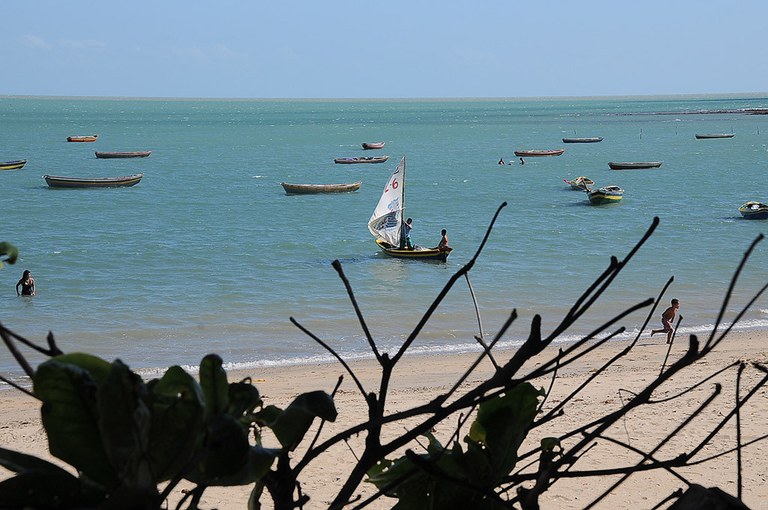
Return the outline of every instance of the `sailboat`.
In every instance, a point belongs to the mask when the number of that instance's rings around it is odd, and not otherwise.
[[[378,203],[368,223],[369,230],[374,237],[377,244],[385,254],[393,257],[414,259],[446,261],[451,249],[450,247],[441,248],[428,248],[416,246],[412,249],[405,248],[405,233],[403,227],[403,212],[405,208],[405,172],[406,166],[405,155],[388,180]]]

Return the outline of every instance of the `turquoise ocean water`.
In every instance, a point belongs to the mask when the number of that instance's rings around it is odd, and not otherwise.
[[[195,366],[206,353],[217,352],[233,367],[330,360],[327,353],[288,321],[291,316],[348,357],[367,356],[368,349],[352,306],[331,262],[340,259],[373,336],[385,351],[399,346],[450,276],[473,256],[498,205],[507,202],[483,254],[470,274],[486,336],[491,336],[514,308],[520,316],[502,342],[511,346],[526,336],[533,313],[542,313],[545,332],[552,329],[577,297],[607,265],[611,255],[623,257],[658,215],[659,229],[599,303],[565,338],[585,333],[616,312],[657,293],[671,275],[676,278],[663,305],[672,297],[681,299],[682,333],[704,331],[714,323],[729,281],[744,251],[768,222],[742,220],[736,208],[747,200],[767,201],[768,115],[749,115],[746,110],[768,108],[768,96],[506,100],[281,101],[0,98],[0,161],[26,158],[24,169],[2,172],[2,238],[20,247],[21,261],[0,271],[1,322],[18,333],[41,344],[50,330],[65,351],[86,351],[148,371],[173,364]],[[447,228],[454,251],[446,264],[396,260],[380,254],[365,226],[388,177],[404,154],[407,158],[407,215],[414,218],[413,240],[418,244],[436,246],[441,228]],[[416,343],[414,352],[453,352],[474,349],[478,325],[466,281],[461,279]],[[112,176],[144,172],[140,185],[121,189],[48,189],[41,175]],[[623,202],[605,207],[588,206],[584,193],[570,190],[562,181],[581,175],[626,189]],[[726,321],[766,282],[766,242],[759,245],[736,291]],[[362,180],[359,192],[340,195],[286,196],[279,183],[338,183]],[[741,328],[768,328],[768,306],[762,298],[744,318]],[[608,161],[663,160],[660,170],[610,171]],[[388,163],[374,165],[334,165],[334,157],[390,154]],[[16,298],[14,285],[25,268],[36,277],[38,296]],[[97,160],[93,151],[153,150],[149,159]],[[562,157],[528,158],[522,167],[513,150],[567,148]],[[8,352],[1,351],[0,373],[14,377],[20,373]],[[646,317],[643,311],[620,322],[634,335]],[[597,144],[562,144],[562,137],[603,136]],[[99,133],[96,143],[66,143],[66,136]],[[695,133],[734,132],[732,139],[695,140]],[[383,151],[362,151],[364,141],[386,141]],[[499,157],[516,164],[497,166]],[[25,349],[35,364],[41,358]]]

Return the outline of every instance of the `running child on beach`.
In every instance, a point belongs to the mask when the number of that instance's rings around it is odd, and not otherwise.
[[[663,328],[651,331],[651,336],[657,333],[667,332],[667,344],[671,343],[672,337],[674,331],[672,326],[677,310],[680,306],[678,299],[671,299],[671,306],[666,309],[661,316],[661,320]]]

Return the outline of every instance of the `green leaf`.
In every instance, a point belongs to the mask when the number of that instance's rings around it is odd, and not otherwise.
[[[109,376],[113,366],[108,362],[96,356],[85,353],[78,353],[76,352],[59,355],[51,359],[60,363],[73,365],[87,371],[97,385],[102,385]]]
[[[253,446],[249,448],[247,462],[237,472],[224,476],[220,476],[214,479],[207,480],[209,485],[224,486],[239,486],[246,485],[257,482],[268,473],[275,459],[279,453],[279,450],[264,448],[260,446]]]
[[[206,420],[211,420],[217,415],[224,413],[229,405],[229,387],[227,381],[227,375],[222,366],[222,360],[217,354],[209,354],[201,361],[199,377],[205,400]]]
[[[543,395],[543,390],[536,390],[529,382],[516,386],[504,395],[485,402],[480,405],[477,417],[470,430],[470,434],[464,439],[469,443],[475,443],[483,447],[494,472],[494,479],[487,481],[493,486],[503,477],[510,473],[517,462],[517,452],[519,447],[524,439],[535,416],[538,404],[538,397]]]
[[[97,483],[105,487],[110,487],[116,484],[118,480],[102,444],[101,434],[98,424],[97,383],[90,372],[71,363],[63,362],[72,357],[60,356],[43,363],[39,366],[33,378],[33,391],[42,401],[42,422],[47,434],[51,454],[68,463],[91,478]],[[93,361],[90,356],[87,361]]]
[[[217,485],[219,478],[233,476],[246,466],[250,453],[250,447],[246,431],[235,418],[225,414],[220,414],[213,418],[209,425],[203,448],[204,455],[196,468],[191,472],[187,478],[195,483],[207,485]]]
[[[147,389],[141,378],[120,361],[116,360],[112,365],[112,370],[109,376],[98,392],[98,423],[103,445],[122,486],[143,493],[151,493],[157,490],[147,456],[148,450],[151,419],[150,412],[145,402],[147,398]]]
[[[331,396],[322,391],[316,391],[299,395],[288,407],[284,412],[271,405],[258,414],[257,418],[271,428],[283,447],[290,451],[296,448],[301,441],[316,417],[333,422],[337,416],[337,412]]]
[[[7,242],[0,242],[0,258],[4,258],[5,262],[9,264],[15,264],[19,253],[17,248],[13,245]],[[4,267],[3,266],[3,262],[4,261],[0,260],[0,268]]]
[[[254,385],[249,382],[243,381],[229,384],[228,392],[229,406],[226,412],[234,417],[240,417],[247,413],[251,413],[257,407],[262,404],[258,390]]]
[[[203,441],[206,432],[203,426],[204,406],[202,389],[193,377],[178,366],[171,366],[161,379],[149,383],[152,412],[152,419],[149,442],[149,456],[157,482],[168,480],[174,476],[187,464]]]
[[[388,496],[398,498],[398,503],[392,508],[399,510],[419,510],[428,508],[443,509],[474,509],[479,508],[476,502],[476,493],[444,478],[436,477],[416,466],[411,460],[404,456],[394,461],[384,460],[368,471],[368,482],[373,483]],[[419,455],[424,462],[433,463],[435,469],[457,478],[461,478],[461,472],[456,463],[455,452],[447,451],[440,453]],[[458,453],[462,453],[459,446]]]

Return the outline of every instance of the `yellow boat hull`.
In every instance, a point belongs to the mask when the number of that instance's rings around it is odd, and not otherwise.
[[[411,259],[446,261],[448,256],[452,250],[450,247],[442,250],[435,248],[427,248],[417,247],[414,249],[402,249],[395,247],[377,238],[376,243],[385,254],[393,257]]]

